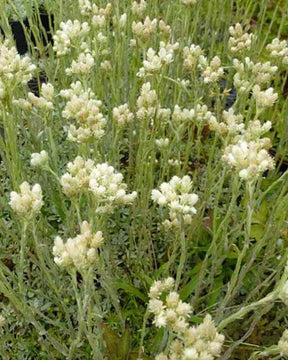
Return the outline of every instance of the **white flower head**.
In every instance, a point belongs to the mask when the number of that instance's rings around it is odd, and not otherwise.
[[[242,139],[240,139],[236,144],[227,146],[224,151],[223,160],[229,164],[231,168],[234,168],[242,179],[247,181],[251,181],[255,179],[262,174],[266,170],[274,168],[274,161],[265,148],[264,149],[265,142],[259,140],[257,141],[252,141],[248,142]]]
[[[81,23],[77,20],[71,21],[73,20],[69,20],[65,23],[66,22],[60,22],[60,30],[57,30],[53,36],[54,44],[53,49],[58,57],[63,56],[70,53],[72,46],[74,45],[80,44],[90,31],[90,28],[87,22]]]
[[[242,27],[240,23],[238,23],[233,27],[232,25],[229,29],[230,34],[231,36],[229,39],[228,44],[231,52],[234,53],[240,53],[244,51],[250,50],[252,45],[253,41],[255,41],[256,37],[255,35],[247,33],[244,32]]]
[[[165,182],[161,184],[159,190],[156,189],[152,190],[151,195],[152,200],[158,204],[158,205],[167,207],[169,210],[170,220],[173,226],[179,226],[179,217],[182,217],[183,221],[190,223],[192,219],[192,215],[196,214],[196,209],[194,206],[198,200],[198,195],[192,193],[192,182],[190,177],[187,175],[182,178],[175,176],[171,179],[169,183]]]
[[[10,201],[9,203],[14,212],[20,217],[25,218],[30,218],[37,215],[40,211],[43,204],[42,195],[42,190],[40,185],[38,184],[31,186],[27,182],[23,182],[20,186],[20,193],[13,191],[10,194]]]
[[[288,44],[286,40],[281,41],[277,38],[274,38],[270,44],[268,44],[266,48],[272,58],[275,58],[280,60],[281,61],[283,65],[288,65]]]
[[[278,348],[281,356],[288,356],[288,330],[285,330],[281,338],[278,343]]]
[[[103,236],[101,230],[94,233],[91,231],[90,224],[85,220],[81,225],[81,233],[74,238],[69,238],[65,244],[59,236],[55,238],[53,250],[54,260],[57,265],[62,266],[67,268],[74,267],[79,270],[81,270],[93,265],[97,262],[98,254],[98,249],[100,249],[104,241]]]
[[[203,56],[204,52],[202,48],[198,45],[193,44],[189,47],[184,47],[183,52],[183,66],[185,70],[189,70],[190,71],[194,69],[198,64],[200,57]]]
[[[84,143],[92,139],[100,139],[104,134],[104,129],[107,121],[100,109],[102,104],[102,101],[96,99],[94,94],[90,88],[85,91],[80,81],[75,82],[77,83],[72,83],[70,89],[61,90],[60,95],[68,100],[62,114],[65,119],[75,119],[78,127],[70,124],[68,136],[69,140],[79,143]]]
[[[142,23],[142,21],[137,22],[133,21],[132,26],[132,31],[134,35],[142,41],[145,42],[149,40],[153,34],[155,34],[157,30],[157,24],[158,20],[156,19],[151,20],[147,15],[145,19]]]
[[[142,17],[145,11],[147,6],[147,2],[144,0],[140,0],[140,2],[134,1],[132,4],[132,9],[131,7],[133,14],[134,14],[140,17]]]
[[[197,0],[181,0],[183,4],[188,5],[195,5],[197,2]]]
[[[11,46],[8,40],[3,41],[2,43],[0,39],[0,99],[4,98],[7,92],[13,91],[14,87],[20,86],[26,84],[30,80],[31,80],[36,67],[31,61],[28,55],[22,56],[18,53],[15,46]]]
[[[288,279],[284,284],[282,288],[279,293],[279,297],[285,304],[286,305],[288,306]]]
[[[216,82],[224,76],[224,71],[222,67],[221,66],[221,62],[220,57],[216,56],[211,60],[209,65],[207,59],[202,56],[200,56],[199,61],[199,67],[202,71],[202,75],[204,79],[204,83],[214,83]]]
[[[151,89],[151,84],[152,83],[148,82],[142,85],[140,95],[137,100],[137,110],[136,114],[139,119],[141,120],[150,119],[150,120],[154,118],[156,114],[158,107],[158,99],[156,91]]]
[[[172,63],[174,60],[174,51],[179,48],[179,43],[171,44],[167,44],[161,41],[159,50],[157,53],[153,48],[149,48],[146,54],[146,58],[143,62],[143,66],[138,72],[137,76],[142,77],[146,75],[156,74],[161,72],[165,65]]]
[[[52,101],[54,96],[54,88],[52,84],[50,83],[43,83],[41,87],[41,93],[42,97],[49,101]]]
[[[253,89],[253,97],[255,98],[256,104],[257,107],[260,108],[272,107],[277,100],[278,98],[278,94],[274,92],[274,90],[272,87],[262,92],[259,85],[255,85]]]
[[[113,108],[113,119],[119,126],[124,125],[132,122],[134,115],[129,109],[128,104],[124,104]]]
[[[237,72],[234,76],[234,85],[239,93],[248,93],[253,86],[257,85],[261,86],[265,84],[269,84],[275,75],[278,69],[277,66],[272,66],[270,62],[260,63],[262,62],[255,63],[247,56],[242,63],[237,59],[233,59],[233,65]]]
[[[99,204],[97,211],[102,212],[110,211],[116,206],[126,204],[132,204],[137,196],[137,192],[133,191],[132,193],[128,194],[126,193],[127,185],[122,181],[124,176],[120,173],[117,173],[114,168],[105,163],[95,165],[89,177],[89,190],[94,196],[96,200]]]
[[[31,154],[31,158],[30,163],[32,167],[42,167],[48,165],[48,159],[49,161],[48,153],[44,150],[43,150],[39,153],[33,153]]]
[[[67,164],[67,172],[61,177],[60,182],[62,186],[64,192],[67,196],[72,197],[77,196],[82,193],[88,190],[90,178],[90,175],[94,167],[94,161],[90,159],[86,160],[78,155],[74,161]]]

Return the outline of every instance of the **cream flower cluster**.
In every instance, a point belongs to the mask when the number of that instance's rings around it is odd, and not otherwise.
[[[47,84],[43,83],[41,87],[41,93],[40,91],[41,96],[39,97],[35,95],[31,92],[29,92],[27,96],[28,96],[29,103],[32,105],[36,108],[45,112],[53,109],[54,88],[52,84],[48,83]]]
[[[134,1],[131,8],[133,14],[138,15],[136,16],[141,17],[143,16],[147,6],[147,2],[144,0],[140,0],[140,2]]]
[[[188,326],[187,319],[192,312],[192,308],[190,304],[181,301],[178,292],[172,291],[174,286],[174,278],[168,278],[163,281],[155,281],[152,285],[150,289],[149,296],[150,298],[148,306],[149,311],[154,314],[154,323],[156,327],[167,327],[171,328],[174,332],[184,333],[187,329]],[[163,292],[168,292],[168,293],[164,301],[161,300],[161,296]]]
[[[270,139],[266,138],[260,139],[263,134],[267,133],[271,129],[272,125],[271,121],[267,121],[262,124],[259,120],[253,120],[248,122],[245,127],[244,118],[241,114],[235,114],[233,108],[231,108],[227,111],[223,111],[222,117],[223,121],[219,123],[215,117],[209,119],[208,123],[211,130],[214,131],[220,135],[227,137],[232,137],[231,141],[235,144],[236,143],[241,140],[248,142],[251,141],[256,141],[260,143],[262,147],[268,148],[271,146]]]
[[[126,193],[127,185],[123,181],[123,176],[121,173],[117,173],[113,167],[108,165],[106,162],[102,164],[97,164],[92,170],[90,176],[89,185],[89,189],[93,194],[99,206],[97,212],[103,213],[111,211],[116,205],[132,204],[137,196],[136,190],[129,194]]]
[[[13,98],[12,100],[12,104],[16,106],[25,111],[31,111],[32,109],[32,104],[28,101],[25,99],[21,99],[23,98],[17,99]],[[1,93],[1,89],[0,91]]]
[[[92,26],[95,28],[101,28],[105,27],[110,20],[112,12],[112,4],[108,2],[105,8],[100,8],[95,4],[92,5]]]
[[[164,37],[169,38],[169,37],[171,34],[171,26],[167,25],[163,20],[160,20],[159,23],[159,32],[160,36]]]
[[[168,162],[169,166],[174,167],[179,167],[182,163],[183,162],[177,159],[168,159]]]
[[[233,59],[233,65],[237,72],[234,76],[234,85],[240,93],[244,93],[250,91],[252,86],[256,84],[260,86],[264,84],[269,84],[278,70],[277,66],[272,66],[270,62],[260,63],[260,62],[255,64],[249,57],[246,57],[244,61],[245,62],[241,62],[237,59]]]
[[[19,86],[21,84],[25,84],[31,79],[36,66],[31,63],[30,57],[26,55],[22,57],[19,55],[15,46],[9,46],[9,41],[5,40],[2,44],[0,38],[0,99],[2,99],[6,96],[7,90],[12,91],[15,86]]]
[[[79,156],[77,156],[74,161],[67,164],[67,172],[61,177],[60,182],[62,186],[63,191],[66,195],[70,197],[77,196],[82,193],[88,190],[89,187],[90,175],[94,167],[94,161],[90,159],[86,160]]]
[[[124,104],[113,108],[113,120],[119,125],[124,125],[129,123],[133,121],[134,115],[132,112],[130,112],[129,108],[127,103]]]
[[[151,84],[152,83],[148,82],[143,84],[141,88],[140,95],[137,100],[137,110],[136,114],[138,119],[142,120],[147,119],[153,119],[156,113],[158,106],[158,98],[156,92],[156,91],[151,89]]]
[[[240,52],[251,49],[252,43],[256,38],[256,36],[252,34],[246,33],[244,32],[242,27],[240,23],[238,23],[233,27],[232,25],[229,29],[229,30],[231,37],[229,38],[228,45],[231,51],[231,52],[235,53]]]
[[[194,111],[195,111],[195,117],[200,123],[203,122],[209,123],[209,121],[214,121],[215,115],[210,111],[208,109],[207,105],[202,105],[198,104]]]
[[[216,55],[208,64],[208,60],[204,56],[200,56],[199,61],[199,67],[202,71],[202,75],[204,79],[204,83],[214,83],[216,82],[223,77],[224,73],[224,71],[222,67],[221,66],[221,62],[220,58]]]
[[[284,284],[279,293],[279,297],[283,302],[284,304],[288,306],[288,279]]]
[[[196,327],[190,326],[187,320],[192,311],[191,305],[180,300],[179,294],[173,290],[174,282],[174,278],[168,278],[163,281],[155,281],[152,285],[149,295],[150,298],[148,308],[150,312],[154,314],[154,324],[158,327],[165,327],[174,332],[176,337],[170,345],[168,356],[163,353],[156,356],[155,360],[202,360],[207,359],[212,360],[220,356],[222,347],[224,342],[224,336],[218,333],[210,315],[206,315],[202,324]]]
[[[96,233],[92,233],[89,223],[85,220],[81,225],[81,233],[74,238],[70,238],[64,243],[62,239],[58,236],[55,238],[53,250],[54,260],[57,265],[67,268],[75,268],[80,271],[95,264],[97,260],[98,256],[98,250],[103,244],[104,240],[101,231],[97,231]]]
[[[264,138],[260,139],[262,135],[266,133],[271,129],[272,125],[271,121],[267,121],[262,124],[261,121],[257,120],[252,120],[254,121],[249,121],[246,128],[243,132],[238,138],[236,137],[237,140],[241,138],[247,141],[249,141],[253,140],[262,143],[265,148],[269,148],[271,146],[271,142],[269,138]]]
[[[89,15],[92,10],[92,5],[90,1],[91,0],[78,0],[78,4],[80,11],[81,15],[86,16],[84,15]]]
[[[52,101],[54,96],[54,88],[52,84],[50,83],[43,83],[41,87],[41,96],[48,100]]]
[[[63,56],[67,54],[71,51],[72,46],[76,45],[90,32],[90,28],[87,22],[81,23],[77,20],[72,21],[71,19],[66,22],[60,22],[60,30],[55,31],[57,32],[53,36],[54,44],[53,49],[58,57]]]
[[[113,19],[113,23],[114,27],[119,27],[120,29],[124,29],[127,23],[127,13],[124,13],[118,16],[114,15],[112,21]],[[124,35],[126,34],[124,33],[120,33]]]
[[[106,163],[98,164],[95,165],[94,161],[90,159],[86,160],[79,156],[77,156],[74,161],[67,164],[67,172],[61,177],[60,182],[65,194],[70,197],[78,196],[82,193],[89,191],[93,194],[99,206],[96,212],[101,212],[110,211],[115,206],[125,204],[131,204],[135,199],[137,195],[135,191],[130,194],[126,194],[127,185],[122,181],[124,176],[120,173],[117,173],[114,168]]]
[[[167,123],[169,120],[171,116],[171,109],[167,108],[163,108],[159,107],[157,110],[156,117],[156,119],[160,121],[160,122]]]
[[[32,92],[28,92],[27,97],[27,99],[20,98],[18,99],[13,98],[12,100],[12,104],[16,106],[25,111],[30,111],[34,108],[38,111],[42,111],[42,114],[44,114],[48,111],[52,110],[54,106],[53,104],[54,96],[54,88],[52,84],[48,83],[43,83],[41,87],[40,94],[42,96],[37,96],[33,93]]]
[[[10,194],[10,200],[9,204],[13,210],[19,217],[28,218],[35,216],[39,213],[43,204],[42,195],[42,190],[40,184],[35,184],[32,188],[27,182],[23,182],[20,186],[20,193],[13,191]]]
[[[49,101],[48,101],[43,97],[39,97],[35,96],[32,92],[28,92],[28,95],[27,95],[29,103],[32,105],[36,108],[45,112],[53,109],[53,103]]]
[[[70,68],[66,68],[65,73],[70,76],[74,74],[75,75],[82,75],[89,74],[93,68],[95,64],[95,62],[94,58],[90,52],[89,53],[89,49],[86,49],[86,51],[79,54],[77,60],[73,60]]]
[[[100,44],[100,47],[106,45],[108,41],[108,37],[106,36],[100,31],[100,33],[99,31],[96,37],[97,42]],[[105,49],[102,51],[102,55],[106,55],[107,51],[107,49]],[[86,49],[89,48],[87,44]],[[94,40],[95,42],[95,39]]]
[[[184,69],[191,71],[198,65],[199,60],[201,56],[203,56],[204,51],[203,50],[199,45],[195,45],[193,44],[189,47],[184,47],[183,52],[183,65]]]
[[[0,315],[0,328],[2,328],[5,324],[5,323],[6,320],[4,316]]]
[[[86,16],[92,16],[92,21],[93,25],[99,26],[101,27],[105,25],[107,20],[110,18],[112,10],[112,4],[108,2],[105,8],[99,8],[96,4],[92,4],[90,0],[78,0],[78,4],[80,11],[81,15]]]
[[[189,122],[193,120],[195,116],[195,111],[194,109],[190,109],[182,108],[178,105],[176,104],[174,107],[172,115],[172,121],[176,122],[183,123]]]
[[[155,139],[155,145],[158,147],[156,148],[163,149],[168,147],[170,142],[168,138],[158,138],[160,139]]]
[[[283,65],[288,65],[288,42],[285,40],[281,41],[277,38],[274,38],[270,44],[268,44],[266,48],[272,58],[277,58],[281,61]]]
[[[195,5],[197,2],[197,0],[181,0],[183,4],[188,5]]]
[[[168,182],[170,183],[165,182],[160,185],[160,190],[153,189],[151,195],[152,200],[161,206],[168,207],[170,220],[165,220],[163,225],[168,227],[173,226],[178,227],[180,224],[180,217],[183,218],[184,223],[190,224],[192,220],[192,217],[197,211],[194,206],[198,200],[198,195],[191,192],[193,184],[191,180],[190,176],[186,175],[182,178],[175,176]]]
[[[101,62],[100,66],[101,70],[105,71],[106,72],[110,72],[108,71],[112,70],[112,66],[111,61],[107,60],[106,60],[102,62]]]
[[[278,348],[281,356],[288,356],[288,330],[285,330],[281,338],[278,343]]]
[[[222,157],[224,161],[228,163],[230,167],[235,169],[238,173],[240,178],[244,180],[251,181],[255,179],[265,171],[274,168],[274,162],[272,158],[264,147],[265,142],[257,141],[251,141],[239,140],[236,144],[232,144],[225,148],[223,157]]]
[[[158,53],[153,49],[149,48],[146,55],[148,57],[143,62],[143,66],[137,74],[138,77],[142,77],[146,75],[160,73],[164,66],[173,62],[174,60],[174,51],[179,48],[179,43],[171,44],[165,44],[165,42],[161,41],[160,46]]]
[[[153,34],[155,34],[157,30],[157,19],[155,19],[151,20],[147,15],[145,19],[142,23],[141,21],[137,22],[133,21],[132,26],[132,31],[134,35],[142,41],[145,42],[149,40]]]
[[[31,154],[31,158],[30,163],[32,167],[42,167],[48,165],[48,159],[49,161],[48,153],[44,150],[43,150],[39,153],[33,153]]]
[[[233,108],[231,108],[227,111],[223,111],[223,112],[222,116],[223,120],[222,122],[218,122],[216,118],[217,117],[211,117],[208,121],[209,126],[211,130],[215,131],[217,134],[225,136],[234,136],[242,132],[245,126],[243,122],[243,116],[240,114],[236,115],[234,112]]]
[[[98,139],[103,136],[106,120],[100,110],[102,102],[96,99],[94,94],[89,87],[88,91],[84,89],[79,81],[71,84],[71,88],[67,90],[61,90],[60,95],[68,100],[65,108],[62,113],[62,116],[67,119],[75,119],[80,126],[77,129],[74,125],[70,125],[68,137],[71,141],[82,143],[94,138]]]
[[[185,123],[190,122],[194,119],[201,123],[208,122],[206,123],[213,122],[217,122],[217,121],[214,114],[210,111],[208,109],[207,105],[205,105],[197,104],[196,108],[194,109],[190,109],[182,108],[178,105],[175,105],[173,110],[172,117],[172,121],[181,123]]]
[[[253,98],[254,96],[256,102],[256,106],[258,109],[262,109],[268,107],[272,107],[278,99],[278,94],[273,91],[275,90],[271,87],[266,90],[262,91],[259,85],[255,85],[253,88]]]

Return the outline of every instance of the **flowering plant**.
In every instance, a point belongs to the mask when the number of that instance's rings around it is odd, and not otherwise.
[[[287,324],[288,284],[288,202],[287,163],[288,143],[285,135],[288,127],[286,14],[281,2],[242,0],[112,1],[78,0],[60,1],[52,0],[15,2],[2,0],[0,4],[0,26],[3,31],[0,41],[0,204],[0,359],[186,360],[241,359],[279,359],[288,355]],[[25,56],[18,53],[10,26],[11,14],[19,19],[29,46]],[[42,31],[40,5],[48,9],[49,33]]]

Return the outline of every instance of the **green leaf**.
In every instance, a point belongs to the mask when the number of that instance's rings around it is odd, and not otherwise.
[[[119,359],[123,360],[127,360],[130,350],[131,337],[131,333],[129,328],[126,328],[121,338],[119,346]]]
[[[103,333],[103,337],[106,344],[106,352],[108,356],[109,360],[118,360],[120,359],[119,355],[120,339],[120,338],[111,328],[104,324],[102,324]]]
[[[154,351],[158,351],[161,346],[161,342],[162,344],[164,339],[164,343],[168,338],[167,335],[167,331],[166,333],[163,327],[161,328],[159,328],[155,336],[154,337],[153,343],[151,347]]]
[[[265,226],[264,226],[260,224],[255,224],[251,226],[251,238],[255,238],[258,241],[262,237],[265,230]]]
[[[213,289],[209,294],[209,298],[207,303],[208,307],[214,306],[217,301],[218,297],[220,293],[223,288],[223,277],[222,275],[214,279],[214,285]]]
[[[195,277],[181,290],[180,294],[180,298],[183,300],[187,299],[196,287],[198,283],[198,279],[199,278]]]
[[[189,318],[189,321],[193,322],[195,324],[201,324],[203,322],[203,318],[195,315],[191,315]]]
[[[156,279],[161,275],[166,272],[168,271],[169,267],[169,262],[167,262],[160,266],[160,268],[154,272],[154,276],[152,276]]]
[[[268,205],[267,201],[263,201],[261,204],[260,208],[256,211],[254,213],[252,217],[252,224],[265,224],[266,222],[268,210]]]
[[[120,280],[116,280],[112,282],[117,289],[122,289],[128,293],[134,296],[139,298],[146,303],[148,302],[148,296],[144,294],[139,290],[132,285],[125,282],[126,281]]]
[[[138,360],[138,357],[139,353],[137,350],[132,352],[129,355],[128,360]],[[148,356],[141,354],[141,359],[146,360],[152,360],[152,357],[148,357]]]
[[[187,299],[191,294],[196,287],[197,287],[199,279],[199,273],[201,269],[201,264],[196,265],[189,274],[189,278],[191,278],[191,280],[184,286],[180,292],[180,298],[183,300]]]

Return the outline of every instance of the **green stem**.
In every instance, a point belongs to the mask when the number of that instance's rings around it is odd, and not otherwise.
[[[232,322],[238,319],[239,319],[243,318],[246,314],[259,308],[259,306],[263,306],[273,302],[277,299],[277,293],[278,292],[274,291],[273,292],[269,294],[265,297],[258,301],[250,304],[245,307],[242,307],[240,310],[221,321],[217,327],[219,331],[220,331]]]
[[[103,347],[100,343],[100,348],[96,346],[99,344],[99,339],[101,344],[102,341],[101,335],[101,322],[99,319],[99,315],[101,312],[99,303],[96,304],[98,311],[96,322],[98,332],[98,339],[93,335],[92,316],[92,310],[93,312],[92,303],[92,295],[94,290],[93,273],[93,266],[88,269],[89,270],[82,273],[84,288],[83,307],[83,311],[86,316],[86,336],[90,345],[91,346],[94,358],[97,359],[102,360],[103,356],[100,350]]]
[[[32,223],[32,233],[34,241],[35,251],[37,256],[40,263],[40,268],[43,273],[49,285],[54,292],[58,300],[60,305],[63,309],[65,316],[66,321],[70,328],[71,330],[73,327],[70,317],[69,313],[69,309],[68,309],[63,301],[62,301],[60,292],[58,287],[55,282],[51,276],[52,271],[53,270],[48,268],[45,262],[45,256],[42,249],[42,244],[39,243],[36,230],[36,225],[34,221]],[[56,276],[55,272],[54,275]]]
[[[142,360],[143,348],[144,341],[145,335],[146,327],[150,312],[149,311],[147,307],[145,314],[144,313],[143,323],[141,331],[141,337],[139,347],[138,359],[136,360]]]
[[[104,287],[111,299],[121,324],[123,331],[125,328],[125,321],[122,315],[121,307],[120,306],[118,297],[111,280],[111,276],[106,273],[106,269],[104,267],[102,256],[100,256],[99,259],[99,270],[100,274],[103,279]]]
[[[224,299],[222,305],[222,309],[231,301],[234,296],[237,289],[236,285],[237,285],[239,274],[241,268],[242,262],[246,254],[249,247],[251,230],[252,217],[254,208],[253,200],[253,196],[255,185],[255,183],[249,182],[246,185],[246,192],[248,200],[247,209],[247,215],[245,235],[244,244],[242,249],[238,257],[235,269],[232,276],[227,293]]]
[[[78,326],[77,335],[76,339],[72,342],[70,347],[69,352],[68,360],[74,359],[74,355],[76,351],[77,347],[79,347],[82,340],[82,338],[85,332],[85,320],[83,311],[82,304],[81,296],[77,288],[78,287],[77,280],[77,275],[76,270],[71,271],[72,284],[76,300],[78,313],[77,315],[78,319]]]
[[[186,239],[184,229],[183,219],[181,218],[179,219],[180,225],[180,238],[181,252],[179,265],[177,271],[175,286],[176,290],[178,288],[180,283],[183,270],[185,266],[187,254],[186,243]]]
[[[19,290],[22,295],[24,295],[24,276],[26,251],[25,251],[27,240],[27,232],[28,222],[26,221],[23,222],[21,237],[20,257],[19,266],[18,279],[19,277]]]

